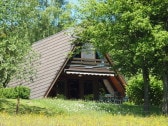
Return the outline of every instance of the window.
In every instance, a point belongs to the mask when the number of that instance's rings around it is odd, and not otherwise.
[[[90,59],[95,59],[96,55],[95,54],[95,50],[92,44],[88,43],[87,43],[83,45],[81,52],[81,58]]]
[[[92,44],[89,43],[85,44],[83,47],[82,45],[82,49],[80,53],[78,49],[78,51],[75,51],[75,53],[74,57],[76,58],[80,58],[93,59],[103,59],[104,58],[102,54],[99,52],[95,51],[95,50]]]

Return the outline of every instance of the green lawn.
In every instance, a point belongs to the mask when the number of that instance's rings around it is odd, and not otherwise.
[[[117,105],[109,103],[105,103],[93,102],[89,101],[73,100],[51,99],[26,100],[21,100],[20,112],[17,116],[15,113],[15,109],[16,99],[0,99],[0,126],[23,126],[21,125],[27,126],[31,125],[32,126],[40,125],[41,126],[136,126],[167,126],[168,122],[167,118],[161,115],[161,109],[156,107],[152,107],[151,112],[149,116],[144,116],[142,107],[140,106],[131,105],[127,104]]]

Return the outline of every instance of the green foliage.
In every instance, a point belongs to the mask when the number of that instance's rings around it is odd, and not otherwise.
[[[1,0],[0,3],[0,43],[0,84],[2,84],[5,88],[11,79],[11,77],[17,73],[22,73],[19,71],[24,71],[30,67],[26,68],[26,66],[20,67],[20,63],[21,64],[26,61],[25,60],[25,59],[29,60],[29,58],[25,57],[30,54],[31,48],[32,43],[38,40],[53,34],[63,29],[67,24],[71,24],[70,16],[70,12],[67,7],[63,0],[55,1],[57,0],[48,1],[50,0],[26,0],[22,1],[18,0],[10,0],[12,1]],[[28,72],[26,71],[27,73],[31,73],[30,71]]]
[[[168,29],[166,21],[167,18],[165,14],[166,12],[166,7],[168,4],[167,0],[163,0],[160,5],[158,1],[149,1],[147,2],[143,0],[141,1],[136,0],[128,1],[123,0],[107,1],[86,0],[82,0],[82,1],[78,9],[79,11],[78,18],[81,18],[82,22],[78,27],[80,32],[77,32],[82,42],[89,42],[93,43],[96,48],[103,54],[110,53],[117,67],[121,68],[121,72],[125,74],[135,74],[139,69],[141,69],[144,64],[149,68],[156,68],[157,65],[164,66],[159,64],[163,62],[161,62],[167,54],[164,48],[166,46],[168,33],[167,29]],[[158,72],[155,73],[159,76]],[[159,68],[158,71],[161,72]]]
[[[140,71],[142,72],[145,85],[144,90],[145,93],[144,98],[144,110],[146,111],[148,108],[148,90],[149,80],[148,82],[149,75],[148,73],[152,72],[160,78],[165,78],[167,78],[168,74],[167,70],[168,68],[168,63],[167,59],[168,55],[168,26],[167,21],[168,19],[166,14],[167,12],[168,1],[166,0],[159,1],[159,0],[148,1],[144,0],[105,0],[80,0],[82,1],[78,9],[79,11],[78,17],[82,20],[76,29],[81,32],[77,32],[78,38],[78,43],[80,41],[84,43],[91,42],[95,46],[97,50],[103,54],[110,53],[116,68],[119,68],[120,72],[121,72],[130,77]],[[168,102],[167,95],[168,95],[167,88],[167,80],[165,79],[164,82],[165,87],[164,94],[165,98],[164,98],[167,102],[164,108],[168,108]]]
[[[0,96],[1,98],[5,98],[14,99],[19,97],[20,98],[25,99],[29,99],[30,93],[30,89],[28,87],[22,86],[17,86],[17,87],[3,88],[0,89]]]
[[[141,74],[139,74],[135,76],[130,78],[130,81],[129,79],[128,84],[126,88],[126,93],[129,98],[130,101],[133,102],[138,105],[142,105],[144,102],[144,84],[143,79]],[[162,81],[157,79],[156,77],[150,76],[150,81],[149,90],[148,94],[149,92],[150,103],[153,105],[160,105],[162,104],[163,90],[163,85]]]
[[[65,95],[61,94],[57,94],[56,98],[61,99],[66,99]]]
[[[3,88],[3,84],[0,83],[0,89]]]
[[[72,18],[70,17],[71,15],[70,7],[65,0],[51,0],[53,1],[47,0],[40,0],[39,3],[40,4],[36,4],[36,8],[39,8],[37,9],[34,8],[35,12],[36,10],[36,15],[33,20],[35,20],[34,21],[29,29],[29,38],[31,42],[34,42],[39,40],[50,35],[52,35],[64,29],[65,28],[70,26],[73,22]]]
[[[94,98],[93,94],[87,94],[89,95],[85,95],[84,98],[86,101],[91,100],[95,99]]]

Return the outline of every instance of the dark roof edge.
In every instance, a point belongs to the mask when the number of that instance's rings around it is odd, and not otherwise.
[[[114,70],[117,76],[117,80],[121,83],[122,87],[125,88],[126,82],[125,80],[119,73],[115,68]],[[111,65],[112,66],[114,66],[114,64],[111,59],[109,55],[107,54],[105,54],[105,56],[108,61]]]
[[[63,64],[59,71],[56,75],[50,86],[47,90],[45,94],[44,93],[44,97],[47,97],[49,93],[58,79],[60,75],[64,69],[68,62],[70,58],[68,54],[66,58],[66,59]],[[74,47],[69,51],[74,51],[75,49],[75,45]]]

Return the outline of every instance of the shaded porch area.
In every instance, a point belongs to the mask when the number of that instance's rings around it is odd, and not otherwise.
[[[107,97],[107,94],[109,94],[112,96],[114,96],[115,99],[121,99],[123,96],[117,89],[114,84],[110,81],[109,76],[100,76],[88,75],[66,74],[62,74],[54,85],[49,94],[48,97],[63,97],[67,99],[74,99],[93,100],[98,100],[108,102],[109,97]],[[113,93],[114,95],[112,95]]]
[[[115,98],[119,99],[125,96],[125,90],[121,80],[118,75],[115,75],[115,72],[111,70],[111,68],[109,62],[105,59],[95,59],[77,58],[72,57],[67,63],[63,69],[61,73],[49,92],[47,96],[48,97],[58,97],[60,96],[67,99],[76,99],[93,100],[106,101],[110,101],[105,99],[109,99],[106,94],[109,94]]]

